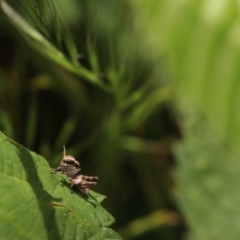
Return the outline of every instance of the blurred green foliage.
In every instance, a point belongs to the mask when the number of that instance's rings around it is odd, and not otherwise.
[[[124,1],[77,1],[69,2],[68,6],[50,1],[12,1],[10,5],[1,0],[1,45],[2,49],[1,60],[1,84],[5,86],[1,94],[1,110],[3,114],[0,123],[3,132],[25,146],[43,155],[49,162],[52,167],[56,167],[61,159],[62,145],[66,145],[68,153],[75,156],[81,163],[84,174],[98,175],[100,180],[96,190],[108,196],[104,206],[116,217],[115,229],[120,231],[125,239],[179,239],[185,228],[178,209],[172,197],[173,180],[171,176],[171,170],[174,165],[171,149],[172,144],[180,135],[170,103],[172,92],[171,86],[165,80],[164,61],[154,59],[143,51],[136,40],[131,4]],[[141,223],[136,227],[143,230],[131,231],[134,220]],[[149,215],[150,224],[144,224],[149,221],[140,221]],[[159,76],[159,67],[163,69]],[[76,7],[71,10],[71,4]],[[69,10],[64,12],[65,7]],[[20,34],[16,33],[15,28]]]
[[[239,55],[239,17],[238,19],[239,6],[238,2],[234,0],[227,1],[223,0],[211,1],[204,0],[184,1],[151,1],[151,3],[144,1],[136,1],[135,9],[139,21],[137,25],[138,29],[146,33],[145,42],[157,59],[163,54],[167,55],[170,68],[175,80],[174,85],[174,93],[182,102],[187,103],[200,109],[206,117],[211,127],[219,136],[223,140],[231,147],[231,150],[239,154],[239,133],[240,129],[239,122],[240,118],[238,104],[239,99],[238,95],[239,81]]]
[[[158,58],[164,54],[167,58],[174,81],[174,96],[182,116],[182,124],[184,131],[184,140],[179,144],[177,153],[179,166],[176,179],[179,184],[179,202],[191,229],[190,239],[239,239],[239,227],[231,227],[240,220],[237,207],[238,198],[239,166],[238,162],[239,152],[239,132],[240,128],[239,121],[239,40],[239,4],[236,0],[224,1],[195,0],[191,1],[163,1],[134,1],[135,13],[139,16],[137,26],[140,32],[145,31],[145,43],[152,55]]]
[[[186,136],[184,140],[176,149],[176,153],[179,157],[179,166],[176,176],[178,180],[180,187],[179,203],[188,220],[189,226],[193,231],[191,232],[190,239],[238,239],[240,232],[238,225],[240,213],[237,204],[240,199],[240,195],[238,190],[239,182],[239,173],[240,163],[238,157],[229,151],[229,147],[220,140],[218,136],[211,131],[205,118],[200,114],[189,107],[189,109],[184,117],[186,121]]]
[[[125,239],[187,239],[185,220],[190,227],[192,239],[202,239],[211,238],[226,239],[228,228],[233,212],[228,205],[236,206],[237,199],[234,195],[235,186],[227,192],[224,185],[226,173],[229,185],[236,186],[238,170],[233,171],[233,166],[237,166],[236,160],[227,166],[222,158],[232,159],[232,151],[239,156],[238,64],[239,42],[238,29],[239,23],[238,14],[239,6],[237,1],[196,0],[192,1],[161,0],[103,1],[92,0],[48,1],[21,0],[8,2],[1,1],[0,44],[0,90],[1,112],[0,127],[9,136],[46,157],[51,166],[57,166],[61,158],[61,147],[65,144],[69,152],[80,160],[84,172],[99,176],[100,180],[97,190],[109,196],[106,206],[117,219],[115,227]],[[175,154],[180,159],[176,177],[180,192],[172,177],[172,171],[176,165],[172,151],[172,145],[181,137],[182,131],[185,137]],[[218,215],[210,214],[208,210],[214,208],[214,202],[208,198],[210,190],[214,199],[222,198],[217,208],[223,210],[223,215],[226,221],[217,221]],[[211,141],[213,136],[229,147],[223,150],[220,142]],[[238,239],[238,231],[231,233],[231,239]],[[177,193],[180,210],[177,206],[174,193]],[[219,168],[215,168],[216,162],[220,157]],[[209,177],[216,185],[212,186]],[[22,37],[15,32],[16,28]],[[234,215],[235,222],[239,219]]]

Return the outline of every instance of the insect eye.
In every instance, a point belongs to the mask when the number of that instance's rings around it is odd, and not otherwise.
[[[77,162],[75,162],[74,165],[75,167],[79,167],[81,165]]]
[[[64,157],[63,162],[69,164],[74,164],[75,160],[71,158],[65,158]]]
[[[73,164],[75,162],[72,160],[68,159],[64,159],[63,161],[64,163]]]

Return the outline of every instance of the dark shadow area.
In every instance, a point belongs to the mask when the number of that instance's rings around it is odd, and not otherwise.
[[[97,200],[98,199],[96,199],[90,194],[87,196],[86,196],[82,193],[75,187],[71,188],[70,186],[70,182],[69,184],[64,177],[62,177],[58,184],[61,184],[59,185],[64,186],[68,188],[69,190],[69,194],[75,194],[79,197],[82,198],[89,203],[93,205],[93,207],[95,207],[99,204]]]
[[[55,218],[55,212],[54,208],[50,206],[51,201],[56,201],[56,199],[55,199],[45,191],[44,190],[43,186],[38,176],[34,162],[33,158],[32,157],[25,149],[21,148],[17,145],[12,142],[17,148],[19,157],[22,163],[26,173],[28,182],[30,185],[38,201],[37,201],[39,209],[43,217],[45,227],[48,237],[49,240],[56,239],[61,239]]]

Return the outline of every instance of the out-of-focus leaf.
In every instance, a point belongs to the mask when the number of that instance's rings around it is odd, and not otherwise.
[[[59,3],[55,3],[53,0],[33,2],[24,0],[21,2],[27,14],[36,26],[37,30],[41,32],[49,41],[56,45],[58,49],[62,50],[65,46],[72,63],[77,66],[79,65],[77,59],[78,53],[70,31],[67,26],[64,17],[64,11],[59,9],[62,7],[56,7],[56,4],[59,5]]]
[[[167,101],[171,98],[171,90],[170,86],[165,88],[159,88],[154,91],[148,96],[145,98],[142,97],[140,102],[138,104],[134,105],[134,107],[125,123],[126,127],[127,128],[131,129],[143,123],[150,115],[156,107]]]
[[[58,136],[57,140],[55,144],[55,149],[59,149],[65,144],[66,144],[72,135],[76,128],[77,123],[78,123],[76,118],[70,117],[70,118],[66,120],[61,129]]]
[[[177,154],[180,159],[179,163],[178,178],[180,182],[180,200],[192,231],[193,239],[238,239],[240,234],[238,226],[239,216],[238,203],[240,199],[238,188],[240,180],[239,175],[239,164],[237,158],[240,154],[240,125],[239,94],[240,86],[239,77],[240,51],[239,14],[240,6],[238,2],[233,0],[226,1],[204,0],[181,1],[169,0],[163,0],[143,1],[133,1],[137,18],[137,28],[145,33],[142,42],[147,43],[147,50],[154,56],[158,58],[164,54],[169,64],[169,69],[174,77],[174,91],[177,95],[177,100],[182,99],[180,104],[184,112],[188,109],[196,109],[190,113],[191,119],[185,119],[188,126],[186,136],[178,150]],[[201,111],[207,119],[194,118]],[[222,144],[219,139],[223,140]],[[236,154],[235,158],[232,153]]]
[[[219,135],[236,153],[240,154],[240,112],[238,104],[240,100],[239,94],[240,86],[239,79],[240,73],[239,68],[240,60],[240,38],[239,29],[240,23],[238,15],[239,15],[240,5],[234,0],[225,1],[205,0],[182,1],[168,0],[162,0],[146,1],[134,1],[134,8],[139,16],[137,24],[140,30],[144,31],[143,41],[148,43],[148,51],[158,58],[164,53],[169,62],[169,69],[171,69],[176,82],[174,86],[179,98],[183,99],[187,102],[196,107],[200,107],[205,114],[212,127],[217,131]]]
[[[71,60],[74,65],[79,66],[78,59],[78,51],[73,39],[70,31],[67,25],[63,23],[61,23],[62,25],[62,33],[65,45],[68,50],[68,54],[70,55]],[[96,76],[98,76],[97,74]]]
[[[0,125],[2,130],[7,134],[12,137],[14,137],[14,132],[13,127],[10,120],[8,115],[7,112],[2,109],[0,109]]]
[[[88,39],[88,43],[87,41],[89,59],[92,71],[97,75],[101,74],[100,73],[100,69],[98,59],[96,53],[96,49],[94,49],[93,43],[91,43],[90,39]]]
[[[110,89],[103,83],[99,79],[96,75],[87,69],[82,66],[77,66],[69,61],[61,51],[59,50],[52,44],[42,35],[37,31],[23,18],[12,8],[4,1],[1,1],[1,7],[3,11],[7,16],[9,20],[19,31],[28,43],[32,48],[51,60],[68,70],[73,72],[82,77],[86,80],[98,86],[107,91]],[[71,53],[73,53],[73,45],[72,47],[69,37],[66,41],[69,48],[72,48]]]
[[[31,96],[31,101],[29,101],[29,108],[27,121],[26,132],[26,142],[29,147],[29,148],[33,147],[34,140],[36,137],[37,126],[38,120],[38,114],[37,100],[37,96],[36,92],[33,92]]]
[[[105,197],[91,191],[91,196],[86,197],[76,192],[70,194],[69,183],[63,175],[53,175],[47,161],[40,156],[26,149],[0,133],[0,186],[1,190],[0,205],[0,213],[1,217],[0,228],[0,238],[8,240],[13,239],[77,239],[81,240],[86,239],[121,239],[118,234],[107,227],[113,222],[113,218],[99,203]]]
[[[164,153],[169,152],[173,141],[173,139],[169,139],[164,141],[159,142],[157,141],[144,140],[144,139],[131,136],[125,136],[123,137],[122,138],[122,144],[123,149],[130,151],[142,153],[148,153],[153,154]]]
[[[62,21],[66,21],[69,25],[79,23],[83,17],[83,15],[84,9],[80,7],[78,1],[74,1],[68,2],[64,0],[52,0],[53,3],[58,13],[59,12],[64,12],[64,14],[59,14],[59,16]]]
[[[7,87],[6,80],[2,72],[2,69],[0,69],[0,129],[10,136],[13,137],[14,137],[14,133],[13,126],[10,120],[9,112],[7,110],[6,103],[5,94]]]
[[[191,230],[192,239],[196,240],[213,239],[223,240],[228,239],[237,239],[240,235],[240,230],[238,226],[240,219],[240,211],[238,205],[240,198],[240,193],[238,190],[240,182],[240,163],[238,157],[230,153],[229,148],[219,140],[218,136],[212,131],[204,118],[198,116],[197,111],[190,111],[185,119],[186,125],[186,134],[184,139],[176,148],[176,152],[179,159],[178,163],[178,167],[176,175],[179,185],[180,194],[179,201]]]
[[[29,1],[24,1],[24,0],[20,2],[22,4],[24,9],[37,28],[44,36],[49,37],[49,33],[48,32],[42,25],[41,17],[39,15],[39,11],[35,10],[38,9],[39,9],[39,5],[37,3],[31,4],[29,4]]]
[[[179,220],[180,220],[179,216],[176,212],[164,210],[158,210],[146,216],[136,219],[131,222],[125,227],[124,228],[119,230],[120,234],[125,238],[123,239],[130,239],[144,234],[149,231],[151,231],[158,228],[163,226],[164,225],[173,225],[178,224]]]

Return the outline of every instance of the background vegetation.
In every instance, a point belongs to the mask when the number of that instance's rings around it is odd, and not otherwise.
[[[238,95],[239,32],[238,1],[212,0],[177,1],[173,0],[134,1],[98,0],[44,1],[22,0],[18,1],[1,1],[0,42],[0,129],[8,136],[30,149],[44,156],[52,167],[58,166],[62,153],[62,145],[66,145],[68,153],[75,156],[81,163],[84,174],[99,176],[99,184],[95,190],[109,197],[103,204],[117,219],[113,227],[125,239],[238,239],[239,231],[237,225],[239,218],[237,206],[239,198],[238,187],[239,124]]]

